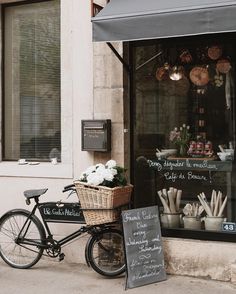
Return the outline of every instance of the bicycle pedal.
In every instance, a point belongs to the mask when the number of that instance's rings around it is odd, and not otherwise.
[[[63,260],[64,260],[65,254],[64,253],[60,253],[59,256],[59,262]]]

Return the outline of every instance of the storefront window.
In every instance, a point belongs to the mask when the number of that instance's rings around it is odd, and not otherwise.
[[[134,166],[135,202],[136,207],[158,204],[160,208],[160,213],[162,228],[170,235],[182,235],[187,232],[198,232],[199,236],[205,233],[218,233],[218,240],[231,233],[236,233],[235,173],[235,161],[234,157],[235,141],[235,64],[236,40],[234,35],[214,36],[183,38],[137,43],[133,44],[133,90],[134,94],[133,109],[133,144]]]

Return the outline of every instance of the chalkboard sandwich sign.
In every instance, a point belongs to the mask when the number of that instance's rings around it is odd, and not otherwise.
[[[126,288],[132,288],[166,280],[166,274],[164,264],[164,258],[161,237],[161,233],[158,209],[159,208],[156,206],[142,208],[122,211],[122,218],[124,234],[124,240],[126,259],[127,273]]]

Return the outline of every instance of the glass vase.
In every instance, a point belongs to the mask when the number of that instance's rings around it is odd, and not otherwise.
[[[187,144],[180,144],[179,147],[178,152],[180,157],[187,157],[187,154],[188,148]]]

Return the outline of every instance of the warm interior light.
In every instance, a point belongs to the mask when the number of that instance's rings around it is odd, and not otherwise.
[[[182,80],[183,75],[183,71],[181,67],[175,66],[173,66],[170,70],[169,75],[170,79],[176,81],[180,80],[181,78]]]

